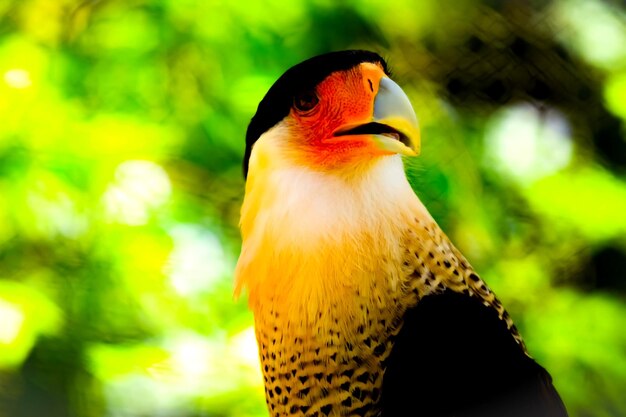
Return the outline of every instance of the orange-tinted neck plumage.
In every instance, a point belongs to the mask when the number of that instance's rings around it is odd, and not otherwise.
[[[266,134],[257,143],[250,162],[250,170],[241,217],[243,246],[236,272],[237,292],[244,286],[248,288],[252,308],[256,311],[270,296],[281,300],[281,308],[287,305],[292,309],[303,298],[308,299],[307,308],[313,312],[324,308],[330,297],[340,296],[341,288],[370,285],[361,278],[380,268],[379,262],[399,261],[402,254],[398,242],[409,220],[419,213],[430,218],[407,182],[399,155],[383,157],[356,165],[348,172],[324,172],[293,164],[283,144],[286,131],[278,126]],[[391,287],[394,280],[386,276]]]
[[[381,359],[373,354],[379,344],[387,345],[389,338],[386,332],[397,312],[405,272],[401,270],[405,250],[401,244],[408,224],[419,214],[429,217],[407,182],[399,156],[388,156],[356,167],[350,172],[324,172],[293,165],[282,146],[284,130],[279,127],[270,131],[258,141],[252,155],[241,219],[243,246],[236,272],[237,290],[246,287],[254,319],[266,384],[267,400],[273,415],[287,415],[293,406],[309,412],[296,415],[311,415],[329,404],[348,401],[342,387],[348,382],[366,387],[380,386],[382,376]],[[361,402],[354,400],[344,411],[369,404],[373,414],[377,398],[370,394]],[[374,334],[368,347],[362,343],[364,329]],[[351,355],[355,355],[365,363],[356,367]],[[329,415],[340,415],[337,406]],[[353,352],[346,346],[355,346]]]

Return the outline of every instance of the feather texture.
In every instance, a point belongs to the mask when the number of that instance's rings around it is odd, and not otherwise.
[[[287,131],[280,124],[260,138],[252,154],[241,223],[244,246],[237,268],[237,289],[247,288],[256,328],[271,415],[383,415],[397,416],[406,406],[423,415],[447,415],[449,404],[472,407],[464,398],[507,398],[493,387],[511,386],[519,378],[536,378],[533,393],[543,386],[548,393],[555,392],[546,373],[528,356],[517,330],[499,301],[436,224],[408,184],[399,157],[379,158],[377,163],[362,168],[366,171],[343,176],[293,165],[281,144]],[[460,401],[437,403],[452,395]],[[522,405],[537,398],[518,398]],[[501,360],[502,355],[515,360]]]
[[[335,137],[332,132],[352,121],[361,124],[373,110],[376,90],[372,81],[389,73],[381,57],[364,51],[349,51],[319,56],[291,68],[272,86],[248,128],[244,171],[249,169],[241,217],[242,249],[236,270],[236,295],[246,288],[254,315],[268,406],[272,416],[460,416],[567,416],[547,372],[528,355],[522,339],[501,303],[438,226],[408,184],[399,155],[383,155],[366,147],[377,134]],[[291,107],[296,93],[314,87],[322,110],[300,113]],[[340,142],[341,147],[327,147]]]

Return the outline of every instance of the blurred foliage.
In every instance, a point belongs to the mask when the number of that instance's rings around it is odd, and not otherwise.
[[[422,156],[407,161],[409,179],[431,212],[505,303],[538,361],[550,370],[572,416],[626,416],[626,139],[626,14],[619,1],[581,0],[342,1],[321,0],[245,2],[187,0],[20,0],[0,0],[0,416],[266,416],[251,322],[244,300],[232,299],[232,273],[239,249],[238,212],[243,193],[241,162],[246,125],[267,89],[286,68],[315,54],[354,47],[376,50],[388,58],[396,78],[411,97],[424,129]]]

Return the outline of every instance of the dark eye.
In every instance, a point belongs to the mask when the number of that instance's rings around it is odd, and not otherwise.
[[[318,104],[319,100],[317,96],[314,91],[307,91],[300,93],[294,97],[294,106],[298,111],[303,112],[307,112],[311,110]]]

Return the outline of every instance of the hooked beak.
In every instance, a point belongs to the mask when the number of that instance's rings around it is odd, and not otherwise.
[[[333,136],[362,135],[371,135],[375,146],[383,152],[414,156],[418,155],[420,150],[420,134],[416,115],[406,94],[394,81],[387,77],[383,77],[380,81],[378,92],[375,98],[373,116],[369,122],[348,125],[342,126]]]

